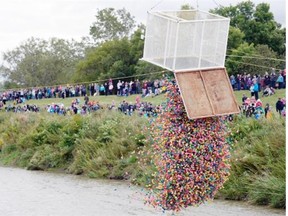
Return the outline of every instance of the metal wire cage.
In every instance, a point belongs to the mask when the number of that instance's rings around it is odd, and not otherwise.
[[[143,60],[175,72],[179,71],[203,69],[219,67],[224,67],[230,19],[199,10],[181,10],[183,11],[148,12],[148,18],[146,27],[144,51]]]

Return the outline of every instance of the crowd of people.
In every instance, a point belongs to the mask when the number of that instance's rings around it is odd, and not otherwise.
[[[26,88],[14,90],[7,90],[0,93],[0,99],[4,104],[8,101],[14,101],[18,104],[22,103],[28,100],[34,99],[38,100],[46,98],[59,98],[82,97],[86,96],[107,95],[128,96],[134,94],[142,94],[142,97],[155,96],[165,91],[164,79],[149,80],[139,81],[138,79],[134,81],[133,80],[129,81],[118,80],[114,81],[110,79],[102,84],[96,83],[71,85],[63,85],[48,87],[44,87]]]
[[[63,115],[73,115],[77,114],[84,115],[94,112],[101,109],[114,110],[130,116],[135,115],[147,117],[156,117],[161,111],[161,105],[156,106],[149,102],[143,102],[138,95],[135,103],[129,102],[125,100],[121,101],[117,106],[114,100],[111,104],[104,106],[100,105],[99,101],[89,101],[89,97],[81,104],[79,98],[73,99],[70,106],[65,107],[63,103],[55,103],[49,104],[42,109],[47,112],[52,114]],[[269,119],[272,115],[272,107],[267,103],[264,108],[261,99],[257,99],[253,96],[250,98],[243,93],[241,110],[244,116],[249,117],[253,117],[258,120],[262,115]],[[40,107],[35,105],[23,104],[25,105],[17,104],[11,104],[4,106],[3,102],[0,102],[0,110],[7,112],[21,113],[30,112],[40,112]],[[279,98],[275,105],[276,111],[281,116],[286,116],[286,102],[285,98]]]
[[[147,117],[156,117],[161,110],[161,106],[155,106],[149,102],[141,102],[140,97],[136,97],[136,102],[134,103],[124,100],[117,106],[114,101],[109,105],[105,106],[101,105],[98,101],[89,101],[89,97],[87,95],[84,99],[84,103],[80,103],[80,99],[78,98],[72,100],[71,105],[66,107],[61,103],[53,103],[49,104],[42,109],[47,112],[52,114],[63,115],[63,116],[68,115],[73,115],[77,114],[84,115],[94,112],[101,109],[113,110],[118,111],[124,114],[129,116],[136,115]],[[0,102],[0,110],[7,112],[20,113],[36,112],[40,112],[40,107],[34,105],[22,104],[24,105],[11,103],[5,107],[3,102]]]
[[[101,83],[80,84],[72,85],[64,85],[41,87],[17,89],[0,92],[0,99],[4,104],[8,101],[15,101],[19,104],[31,99],[35,99],[38,100],[46,98],[63,98],[91,96],[102,95],[107,95],[128,96],[134,94],[141,94],[142,97],[155,96],[165,91],[164,79],[148,80],[139,81],[138,79],[129,81],[108,79],[107,82]],[[276,73],[275,69],[272,69],[271,73],[266,72],[265,75],[255,75],[245,74],[231,75],[230,80],[233,90],[249,90],[251,93],[251,97],[255,96],[256,100],[259,99],[259,92],[263,91],[263,96],[268,96],[274,94],[276,89],[286,88],[286,70]]]
[[[71,106],[67,107],[60,103],[53,103],[48,105],[44,108],[47,112],[62,115],[82,114],[83,115],[102,109],[117,110],[127,115],[131,115],[135,113],[139,115],[148,117],[155,116],[160,112],[161,106],[155,106],[147,102],[140,102],[140,96],[137,96],[135,103],[128,102],[124,99],[117,107],[114,101],[106,107],[102,106],[96,101],[89,101],[89,96],[104,95],[128,96],[134,94],[141,94],[142,97],[155,96],[166,91],[164,83],[165,79],[158,79],[153,81],[145,80],[141,82],[139,80],[131,81],[123,81],[119,80],[115,83],[110,79],[102,85],[92,83],[87,86],[83,84],[79,85],[72,85],[37,88],[33,88],[17,90],[10,90],[0,93],[0,109],[10,112],[40,112],[40,107],[24,103],[30,99],[57,98],[71,98],[76,97],[72,101]],[[263,113],[268,119],[271,112],[271,107],[268,103],[264,108],[259,97],[259,93],[262,87],[262,97],[275,94],[275,89],[286,88],[286,70],[281,71],[278,76],[273,69],[271,74],[266,73],[262,76],[246,74],[234,76],[230,76],[230,81],[234,90],[250,90],[251,94],[250,99],[243,93],[241,110],[246,117],[250,117],[254,116],[257,120]],[[280,97],[276,104],[276,110],[280,115],[285,116],[286,100]],[[84,102],[81,106],[79,96],[84,96]],[[7,101],[13,101],[13,106],[10,102],[6,107],[5,105]]]
[[[232,75],[230,77],[230,82],[234,90],[249,90],[251,94],[251,98],[252,97],[254,96],[256,100],[259,99],[259,91],[260,93],[263,89],[263,95],[261,96],[269,96],[275,93],[275,89],[281,89],[286,88],[286,69],[283,70],[278,73],[277,74],[274,68],[272,68],[271,73],[266,72],[265,75],[252,75],[244,73],[245,74],[237,74],[236,76]]]
[[[247,117],[254,117],[255,119],[259,119],[264,113],[265,118],[270,119],[272,115],[272,106],[268,103],[267,103],[264,108],[262,102],[260,99],[256,99],[254,95],[250,98],[244,94],[243,93],[241,110],[244,116],[245,115]],[[275,105],[276,109],[276,112],[280,114],[278,115],[285,117],[286,115],[286,99],[284,98],[278,98],[278,100]]]
[[[130,103],[124,100],[124,101],[119,104],[118,109],[118,110],[126,115],[131,115],[136,112],[138,113],[138,115],[146,117],[155,117],[159,114],[161,110],[161,106],[160,105],[154,106],[149,102],[134,103],[136,104]]]
[[[50,104],[45,107],[45,110],[49,113],[50,113],[61,115],[66,115],[81,114],[83,115],[102,109],[99,102],[95,101],[87,101],[87,98],[82,106],[80,103],[80,99],[76,98],[77,99],[73,100],[72,99],[71,106],[67,107],[63,106],[65,105],[61,103],[60,104],[54,103]]]
[[[4,104],[0,102],[0,111],[3,107],[5,108],[3,109],[7,112],[21,113],[26,112],[38,112],[40,111],[40,107],[36,105],[32,105],[26,104],[22,106],[20,105],[14,105],[10,104],[7,106],[4,107],[4,105]]]

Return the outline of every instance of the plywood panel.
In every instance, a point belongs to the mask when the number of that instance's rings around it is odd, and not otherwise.
[[[201,70],[195,71],[175,72],[175,76],[179,87],[188,117],[192,119],[208,117],[222,115],[226,115],[235,113],[239,113],[239,109],[228,77],[225,68],[217,68],[213,69]]]
[[[200,116],[214,115],[213,114],[212,108],[208,99],[204,85],[199,71],[197,72],[188,72],[178,73],[177,72],[176,77],[181,93],[186,109],[189,118],[194,118]]]
[[[225,69],[215,69],[217,70],[213,70],[201,71],[204,82],[212,105],[215,112],[215,114],[219,115],[221,114],[238,112],[238,106],[234,96],[234,93],[230,87],[231,86],[230,82],[227,77]]]

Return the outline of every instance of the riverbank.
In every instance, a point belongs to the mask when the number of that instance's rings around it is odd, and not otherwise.
[[[67,173],[101,179],[126,179],[135,184],[144,186],[149,180],[153,171],[153,166],[145,166],[138,161],[146,155],[137,153],[145,146],[148,151],[150,143],[146,140],[148,135],[144,128],[149,125],[148,119],[135,116],[127,116],[119,112],[102,110],[86,116],[59,116],[46,113],[17,114],[11,113],[0,113],[0,159],[1,163],[34,170],[62,170]],[[272,206],[278,208],[285,208],[285,120],[277,117],[270,120],[263,119],[258,121],[252,119],[240,118],[231,124],[232,133],[229,140],[231,147],[231,174],[223,189],[217,195],[223,199],[244,200],[258,204]]]
[[[138,117],[132,118],[121,113],[101,110],[88,116],[75,115],[66,117],[42,113],[19,114],[9,113],[0,114],[0,144],[1,152],[0,159],[3,164],[13,165],[33,170],[62,169],[69,173],[76,174],[82,174],[90,177],[119,179],[128,178],[125,173],[131,173],[129,169],[134,170],[137,161],[136,156],[131,153],[136,152],[138,148],[144,145],[145,138],[142,132],[143,126],[148,123],[147,119]]]

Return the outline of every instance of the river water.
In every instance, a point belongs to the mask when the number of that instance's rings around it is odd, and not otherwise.
[[[123,216],[138,215],[142,216],[157,215],[173,215],[172,212],[163,212],[150,206],[144,205],[145,192],[139,187],[132,186],[128,183],[122,181],[100,180],[90,179],[78,176],[37,171],[29,171],[16,168],[0,167],[0,216],[99,216]],[[216,200],[197,207],[191,207],[174,215],[188,216],[235,216],[274,216],[285,215],[285,210],[274,210],[264,207],[256,207],[240,202],[222,201]]]

